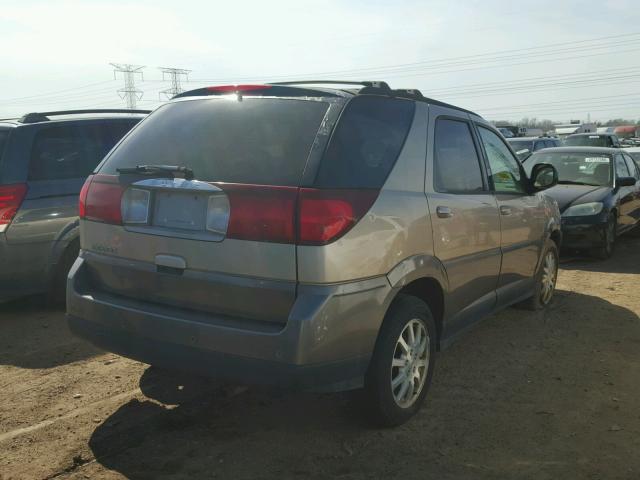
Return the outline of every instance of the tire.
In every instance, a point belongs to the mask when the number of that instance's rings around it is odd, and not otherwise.
[[[63,253],[52,277],[49,291],[47,295],[47,303],[52,306],[60,307],[64,307],[66,303],[66,282],[69,271],[78,256],[79,250],[78,242],[72,242]]]
[[[363,400],[370,419],[375,425],[389,427],[400,425],[410,419],[420,408],[425,399],[433,375],[437,333],[433,316],[426,303],[416,297],[400,294],[394,301],[387,312],[378,337],[372,359],[365,380]],[[410,371],[416,375],[405,381],[408,377],[401,372]],[[401,334],[407,348],[402,347],[400,340]],[[395,388],[391,386],[394,379],[398,382]],[[405,362],[402,366],[391,364]],[[406,394],[401,395],[403,388]]]
[[[607,220],[607,223],[604,232],[603,245],[592,250],[592,255],[601,260],[605,260],[611,257],[615,249],[615,246],[617,234],[617,223],[615,215],[610,214]]]
[[[552,301],[557,281],[559,258],[558,248],[555,242],[548,240],[544,251],[540,265],[536,274],[535,281],[534,294],[528,299],[520,305],[528,310],[537,311],[546,308]]]

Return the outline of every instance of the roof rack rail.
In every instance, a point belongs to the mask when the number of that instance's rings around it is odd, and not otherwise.
[[[151,112],[150,110],[117,109],[84,109],[82,110],[69,110],[63,111],[41,112],[34,112],[26,114],[18,120],[21,123],[36,123],[51,120],[47,117],[53,116],[82,114],[107,113],[139,114],[147,114]]]
[[[359,85],[364,87],[375,88],[386,90],[391,90],[389,85],[383,81],[351,81],[329,80],[303,80],[301,81],[270,82],[269,85],[301,85],[316,84],[339,85]]]

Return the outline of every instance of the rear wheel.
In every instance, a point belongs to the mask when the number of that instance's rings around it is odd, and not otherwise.
[[[391,306],[385,318],[365,381],[365,400],[368,412],[374,423],[384,426],[395,426],[404,423],[418,411],[425,398],[433,373],[437,334],[433,317],[426,303],[415,297],[401,294]]]
[[[600,247],[593,249],[592,254],[598,259],[605,260],[611,257],[614,252],[617,232],[617,224],[615,215],[611,214],[608,218],[603,235],[603,243]]]
[[[530,310],[540,310],[545,308],[551,301],[555,292],[558,272],[559,258],[557,245],[551,240],[549,240],[545,249],[540,266],[536,275],[534,294],[521,305]]]

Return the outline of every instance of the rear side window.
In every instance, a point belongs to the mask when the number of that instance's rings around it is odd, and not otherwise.
[[[299,185],[310,151],[328,107],[328,103],[319,101],[245,97],[240,101],[235,98],[218,98],[181,101],[165,105],[152,114],[111,154],[99,172],[107,174],[117,174],[117,168],[141,165],[170,165],[187,166],[193,170],[196,179],[205,181],[252,184],[292,186]]]
[[[437,192],[461,193],[482,192],[484,188],[478,155],[472,136],[469,124],[465,122],[447,119],[438,119],[436,123],[434,142],[434,186]]]
[[[415,105],[413,101],[371,96],[363,96],[352,99],[346,107],[334,131],[316,176],[316,186],[323,188],[380,188],[389,174],[403,146],[413,120]]]
[[[29,170],[29,180],[56,180],[87,177],[111,149],[132,127],[137,122],[110,122],[54,126],[43,128],[37,132],[34,139]]]

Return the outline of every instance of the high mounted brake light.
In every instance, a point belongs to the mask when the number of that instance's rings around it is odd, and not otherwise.
[[[207,90],[211,92],[223,93],[246,92],[250,91],[263,90],[271,88],[271,85],[264,85],[244,84],[242,85],[230,85],[216,86],[206,87],[206,91]]]

